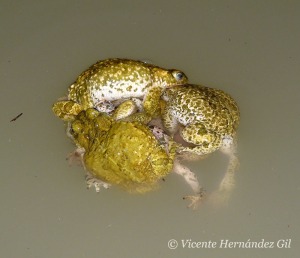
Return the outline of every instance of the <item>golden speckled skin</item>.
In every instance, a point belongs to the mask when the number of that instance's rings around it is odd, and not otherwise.
[[[227,144],[232,144],[239,122],[239,111],[236,102],[226,93],[220,90],[197,85],[187,84],[185,85],[172,87],[166,90],[163,96],[165,101],[162,114],[164,125],[169,132],[173,134],[178,130],[178,126],[180,125],[184,127],[181,132],[181,136],[186,142],[194,144],[196,146],[188,147],[180,147],[178,152],[186,151],[193,152],[200,155],[210,153]]]
[[[96,63],[83,72],[69,88],[69,99],[77,103],[81,104],[84,110],[88,108],[97,107],[102,101],[112,101],[120,99],[133,98],[143,98],[145,111],[151,115],[155,113],[156,109],[159,105],[159,99],[164,89],[176,85],[187,83],[187,78],[183,72],[172,69],[166,69],[150,64],[139,61],[126,59],[105,59]]]
[[[145,192],[151,190],[157,186],[158,180],[165,176],[172,170],[176,149],[176,144],[171,140],[166,147],[161,145],[147,126],[137,122],[116,121],[106,114],[100,113],[94,109],[88,109],[79,113],[75,120],[71,122],[71,130],[69,132],[78,146],[84,148],[85,152],[83,158],[86,169],[94,176],[102,181],[112,184],[118,185],[130,192]]]
[[[52,109],[55,115],[65,121],[70,121],[74,120],[77,115],[82,111],[82,106],[79,104],[72,101],[71,101],[65,100],[67,101],[59,101],[53,104]]]

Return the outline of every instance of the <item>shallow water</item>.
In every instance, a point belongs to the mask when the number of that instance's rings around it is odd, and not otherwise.
[[[0,257],[184,257],[296,257],[299,252],[299,168],[298,164],[299,128],[300,36],[299,32],[300,6],[299,1],[207,1],[184,3],[180,1],[167,2],[155,1],[141,4],[137,1],[115,1],[111,2],[91,1],[56,1],[40,3],[31,0],[23,3],[2,2],[0,11],[1,65],[0,71],[1,85],[1,135],[0,192],[1,212]],[[86,191],[82,167],[69,167],[65,159],[67,153],[73,150],[73,145],[66,137],[62,123],[52,113],[50,107],[55,100],[65,94],[67,88],[80,72],[96,61],[110,57],[119,57],[148,60],[160,66],[180,68],[188,75],[191,82],[221,89],[231,94],[239,104],[241,112],[238,153],[241,163],[236,179],[236,187],[227,206],[216,208],[206,201],[197,212],[186,208],[187,203],[181,197],[192,192],[178,175],[169,175],[158,191],[144,195],[129,195],[115,188],[96,194],[93,190]],[[206,159],[188,164],[197,174],[208,191],[214,191],[226,168],[226,159],[218,152]],[[224,248],[224,241],[264,244],[265,248]],[[209,248],[193,248],[182,245],[189,239],[193,242],[216,242],[216,246]],[[170,239],[177,239],[179,246],[173,250],[167,248]],[[266,242],[274,242],[274,248],[266,248]],[[20,113],[24,113],[15,121],[9,122]]]

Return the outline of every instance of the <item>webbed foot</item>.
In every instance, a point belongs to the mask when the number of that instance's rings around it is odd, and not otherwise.
[[[186,207],[193,209],[193,210],[197,210],[205,197],[206,194],[204,189],[200,189],[202,190],[197,194],[196,195],[192,195],[184,196],[183,199],[185,200],[189,200],[190,202],[190,204]]]
[[[105,188],[106,189],[110,188],[111,185],[98,179],[91,174],[92,173],[87,172],[85,179],[86,180],[87,188],[90,189],[91,187],[95,187],[95,190],[97,193],[100,192],[101,188]]]

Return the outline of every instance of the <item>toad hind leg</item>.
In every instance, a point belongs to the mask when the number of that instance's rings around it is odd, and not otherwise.
[[[226,172],[223,179],[220,184],[219,189],[219,191],[230,191],[234,188],[235,182],[235,173],[238,168],[239,164],[239,161],[237,156],[236,155],[236,149],[237,145],[235,136],[225,136],[222,141],[223,142],[222,146],[223,145],[220,149],[222,153],[223,153],[229,157],[229,161]]]
[[[222,152],[229,157],[229,159],[227,169],[218,189],[215,193],[212,194],[211,198],[214,203],[214,204],[221,205],[225,205],[227,204],[233,190],[235,186],[235,178],[236,172],[239,166],[239,162],[238,158],[235,153],[235,144],[231,144],[220,149]]]
[[[191,202],[188,206],[188,208],[192,208],[194,210],[198,208],[198,207],[205,195],[205,190],[201,187],[197,178],[195,174],[187,167],[181,164],[178,159],[175,159],[173,168],[175,173],[181,175],[185,180],[191,187],[194,193],[194,195],[185,196],[183,199],[186,199],[191,201]]]
[[[219,191],[230,191],[234,188],[235,184],[235,173],[239,165],[239,161],[237,157],[235,154],[231,154],[229,157],[229,163],[225,174],[219,186]]]

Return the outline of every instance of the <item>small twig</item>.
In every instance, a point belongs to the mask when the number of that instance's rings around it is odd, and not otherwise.
[[[23,115],[23,113],[20,113],[20,114],[16,116],[16,117],[9,121],[11,122],[16,121],[19,117]]]

